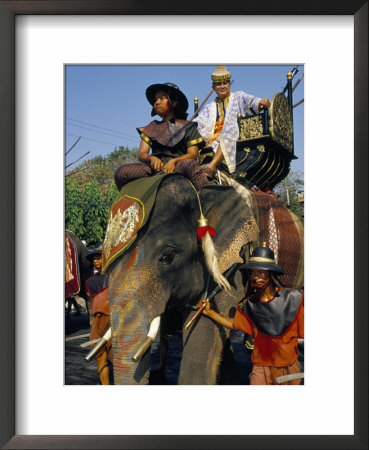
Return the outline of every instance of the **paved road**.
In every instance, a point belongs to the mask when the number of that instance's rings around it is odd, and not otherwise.
[[[78,339],[70,339],[72,338],[84,335],[86,335],[90,330],[87,313],[85,309],[80,315],[76,315],[72,312],[69,318],[65,318],[65,385],[98,385],[100,383],[97,371],[96,361],[95,359],[89,363],[85,362],[84,358],[88,353],[90,349],[88,348],[81,348],[80,344],[88,341],[89,337],[82,337]]]

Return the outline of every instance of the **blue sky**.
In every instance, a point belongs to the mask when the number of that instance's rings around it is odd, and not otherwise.
[[[119,146],[138,148],[140,140],[135,127],[146,126],[151,120],[151,107],[145,96],[145,90],[150,84],[169,82],[176,83],[189,100],[189,117],[194,113],[193,100],[197,95],[200,104],[211,90],[211,74],[217,65],[66,65],[65,70],[65,151],[69,150],[80,135],[79,143],[66,155],[66,165],[70,164],[89,151],[88,155],[67,169],[72,169],[86,159],[92,158],[98,155],[105,156]],[[259,97],[271,97],[284,89],[286,82],[286,73],[296,65],[227,65],[234,80],[231,91],[241,90]],[[291,162],[291,170],[304,171],[304,102],[294,109],[295,155],[299,158]],[[304,98],[304,77],[293,93],[293,104]],[[299,71],[293,81],[294,85],[303,72],[303,66],[298,66]],[[208,102],[216,97],[213,93]]]

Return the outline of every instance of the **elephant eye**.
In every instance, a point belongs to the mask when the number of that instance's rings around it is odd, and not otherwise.
[[[168,251],[166,251],[158,260],[164,264],[171,264],[175,256],[176,252],[172,250]]]

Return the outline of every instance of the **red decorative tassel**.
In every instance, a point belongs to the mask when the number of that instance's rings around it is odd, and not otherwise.
[[[205,226],[203,227],[198,227],[197,229],[197,233],[198,241],[202,241],[200,240],[205,236],[208,231],[211,237],[215,237],[216,235],[215,229],[213,227],[209,226]]]

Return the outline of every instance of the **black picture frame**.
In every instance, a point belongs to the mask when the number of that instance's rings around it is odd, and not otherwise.
[[[368,0],[247,0],[209,1],[188,0],[184,2],[174,2],[170,0],[157,0],[150,2],[139,0],[71,0],[15,1],[0,1],[0,193],[3,210],[0,222],[2,237],[3,257],[0,261],[1,274],[0,357],[0,446],[9,449],[53,448],[80,449],[110,448],[131,449],[240,449],[244,448],[273,449],[368,449],[368,242],[368,16]],[[188,436],[105,436],[57,436],[15,435],[15,375],[15,292],[19,277],[15,278],[15,224],[15,93],[15,16],[22,14],[121,14],[125,15],[138,14],[207,14],[218,15],[230,14],[245,15],[352,15],[354,19],[354,82],[354,114],[355,164],[354,185],[355,194],[354,233],[354,270],[354,319],[355,348],[354,353],[354,435],[294,436],[232,436]],[[332,372],[339,376],[341,368],[336,366]],[[344,271],[344,260],[337,267]]]

